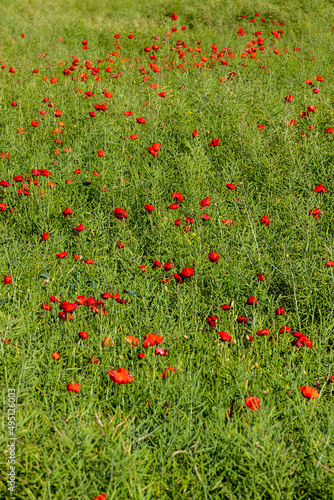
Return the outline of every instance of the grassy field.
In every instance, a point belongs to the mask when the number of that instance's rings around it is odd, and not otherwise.
[[[0,380],[2,397],[0,475],[0,498],[104,500],[153,499],[334,499],[334,365],[333,346],[334,324],[333,288],[334,116],[334,4],[326,1],[264,1],[256,4],[244,1],[108,1],[66,2],[1,0],[2,22],[0,41],[0,229]],[[15,471],[15,487],[10,491],[7,473]]]

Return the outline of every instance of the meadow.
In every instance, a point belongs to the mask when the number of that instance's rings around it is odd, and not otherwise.
[[[0,497],[35,500],[258,499],[334,499],[334,358],[333,354],[334,214],[334,4],[327,1],[230,0],[188,1],[59,1],[23,0],[10,3],[0,0],[2,19],[0,38],[0,357],[1,411]],[[10,472],[15,485],[7,483]]]

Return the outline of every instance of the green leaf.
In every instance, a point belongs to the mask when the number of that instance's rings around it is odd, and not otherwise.
[[[48,273],[44,272],[39,274],[39,278],[47,279],[51,279],[51,277]]]

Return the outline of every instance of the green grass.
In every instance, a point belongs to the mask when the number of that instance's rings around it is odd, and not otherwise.
[[[333,259],[334,137],[324,131],[334,124],[334,63],[333,5],[328,2],[265,1],[257,5],[247,1],[173,2],[114,2],[23,1],[10,4],[2,1],[1,59],[0,80],[0,152],[10,152],[10,159],[0,159],[1,177],[11,185],[1,189],[0,200],[8,206],[0,215],[0,339],[10,338],[10,343],[0,342],[0,380],[2,393],[0,498],[37,499],[92,499],[105,492],[108,499],[330,499],[334,498],[333,385],[327,385],[325,377],[334,374],[333,341],[334,330],[333,269],[324,264]],[[53,294],[70,303],[79,295],[100,299],[103,292],[118,293],[128,304],[105,299],[107,315],[99,316],[83,305],[73,312],[74,320],[61,321],[57,302],[49,312],[41,309]],[[7,388],[16,389],[16,493],[7,490],[8,455]],[[51,177],[38,177],[39,187],[30,182],[30,196],[18,195],[13,176],[29,174],[37,167],[52,171]],[[258,29],[262,31],[265,51],[253,59],[240,57]],[[155,356],[155,346],[144,350],[141,345],[149,331],[163,336],[167,357]],[[134,376],[131,384],[117,385],[110,381],[107,371],[124,367]],[[212,46],[232,48],[236,58],[225,57],[228,67],[210,59]],[[312,348],[292,346],[294,329],[302,332],[314,342]],[[155,74],[147,63],[153,62],[143,48],[161,44],[155,63],[161,70]],[[179,285],[172,276],[186,267],[194,267],[194,277]],[[302,397],[300,386],[317,387],[321,397],[310,401]],[[256,413],[245,406],[246,396],[259,396],[262,408]],[[177,212],[167,209],[176,190],[185,196]],[[173,271],[152,270],[153,260],[173,263]],[[86,59],[99,68],[102,81],[96,81],[84,64]],[[72,55],[80,59],[76,70],[66,77],[62,71],[73,63]],[[113,216],[116,206],[128,211],[128,219],[118,220]],[[107,110],[89,118],[94,105],[107,102]],[[173,49],[178,39],[186,43],[182,60]],[[156,159],[146,149],[154,143],[162,144]],[[79,394],[67,392],[68,382],[81,384]],[[125,339],[128,334],[138,337],[141,343],[133,348]],[[217,331],[228,331],[233,342],[221,342]],[[310,104],[317,107],[308,119],[299,116]],[[210,328],[205,318],[212,314],[218,317],[216,328]],[[215,264],[208,261],[208,252],[219,252],[220,260]],[[309,77],[320,90],[318,95],[304,82]],[[188,232],[183,230],[187,215],[195,219]],[[320,182],[328,189],[324,195],[313,192]],[[199,202],[208,195],[211,204],[202,211]],[[322,211],[319,220],[308,214],[317,206]],[[209,59],[201,68],[192,66],[204,55]],[[162,379],[166,366],[175,367],[175,373]],[[101,341],[110,336],[114,345],[103,349]],[[202,54],[188,52],[199,40]],[[250,319],[246,326],[235,321],[241,314]],[[76,235],[72,229],[83,222],[86,230]],[[111,66],[120,76],[114,79],[104,69]],[[257,306],[245,305],[249,296],[257,297]],[[275,39],[270,30],[285,30],[280,39]],[[268,337],[255,335],[262,327],[270,330]],[[143,208],[147,203],[156,207],[150,216]],[[277,334],[284,324],[291,328],[291,333]],[[55,254],[66,250],[68,258],[60,261]],[[48,231],[51,238],[41,243],[39,235]],[[121,49],[116,49],[114,34],[119,32]],[[285,308],[285,316],[274,316],[277,307]],[[81,340],[77,333],[86,329],[89,339]],[[12,276],[13,284],[2,285],[4,276]],[[66,218],[61,213],[68,206],[74,213]],[[212,220],[202,221],[200,213],[212,214]],[[269,215],[270,226],[260,223],[262,216]],[[143,81],[140,66],[146,69],[149,80]],[[210,141],[220,138],[219,147],[208,146]],[[288,93],[295,97],[290,104],[283,101]],[[265,282],[257,281],[257,273],[265,273]],[[226,183],[235,183],[236,191],[227,190]],[[137,117],[145,117],[147,124],[136,124]],[[82,50],[82,39],[87,39],[89,50]],[[102,95],[105,89],[114,95],[109,100]],[[224,303],[232,305],[229,312],[219,308]],[[84,98],[84,91],[94,91],[94,97]],[[58,362],[51,358],[53,351],[61,354]],[[221,219],[232,219],[232,226],[223,225]],[[42,99],[47,98],[55,105],[50,109]],[[63,129],[59,136],[51,133],[56,127]],[[62,110],[62,117],[54,117],[53,110]],[[87,362],[96,354],[99,364]],[[93,266],[83,263],[88,258],[95,260]],[[259,21],[248,22],[259,11]],[[238,36],[237,29],[243,28],[246,36]],[[38,129],[31,126],[31,120],[39,121]],[[171,221],[181,217],[180,228]],[[286,126],[294,118],[298,126]],[[173,11],[180,17],[171,22]],[[137,141],[126,140],[135,133]],[[166,99],[157,95],[166,90]]]

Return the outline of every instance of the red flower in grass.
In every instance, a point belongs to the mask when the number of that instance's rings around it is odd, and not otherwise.
[[[148,121],[146,120],[145,119],[141,117],[142,118],[138,118],[136,119],[137,123],[142,124],[144,124]]]
[[[149,204],[144,207],[149,214],[151,214],[155,209],[155,207]]]
[[[43,304],[41,307],[42,310],[50,310],[53,308],[48,304]]]
[[[215,252],[211,252],[208,254],[208,258],[210,262],[217,262],[220,258],[219,254]]]
[[[97,153],[99,157],[103,157],[105,154],[106,153],[102,150],[98,150],[100,151],[97,151]]]
[[[192,134],[193,137],[195,137],[200,133],[196,130],[194,130]]]
[[[228,304],[224,304],[220,306],[224,311],[230,311],[230,306]]]
[[[56,361],[60,359],[61,356],[60,355],[58,352],[55,352],[52,354],[52,358],[56,360]]]
[[[85,331],[81,331],[80,333],[79,331],[79,336],[83,339],[87,339],[88,337],[88,333]]]
[[[112,381],[118,384],[132,383],[133,379],[133,375],[129,374],[129,371],[123,368],[119,368],[116,372],[116,370],[112,370],[108,371],[109,376],[111,380]]]
[[[256,306],[257,302],[257,299],[253,296],[252,296],[248,298],[246,302],[247,305],[251,305],[255,304]]]
[[[175,372],[175,367],[171,367],[167,366],[162,374],[162,377],[163,379],[167,377],[167,376],[172,374],[172,372]]]
[[[179,205],[175,203],[174,203],[170,205],[169,206],[168,208],[172,210],[177,210],[179,207]],[[179,223],[178,225],[180,225]]]
[[[230,183],[231,184],[226,184],[226,187],[231,190],[235,190],[236,188],[236,186],[234,184]]]
[[[67,216],[72,214],[73,213],[71,209],[68,206],[62,213],[64,217],[68,217]]]
[[[153,266],[153,269],[161,268],[161,264],[158,260],[154,260],[153,264],[152,268]]]
[[[182,202],[184,198],[184,196],[178,192],[174,192],[176,193],[171,193],[171,196],[179,202]]]
[[[285,102],[288,103],[292,102],[294,97],[292,96],[294,95],[288,94],[285,98]]]
[[[69,394],[71,392],[79,393],[77,392],[79,392],[81,387],[79,383],[72,383],[74,384],[68,383],[67,386]]]
[[[68,256],[67,252],[62,252],[55,255],[60,259],[63,259],[67,257]]]
[[[334,267],[334,262],[333,261],[329,261],[324,264],[328,267]]]
[[[107,496],[104,492],[103,494],[99,495],[93,499],[91,500],[106,500]]]
[[[147,149],[152,156],[157,157],[159,153],[161,146],[159,143],[154,143],[149,147]]]
[[[280,328],[279,331],[280,334],[287,333],[289,333],[291,330],[292,329],[286,326],[284,326]]]
[[[307,110],[310,112],[314,112],[316,111],[316,107],[313,105],[311,105],[307,107]]]
[[[265,279],[265,275],[262,273],[258,273],[257,276],[257,280],[260,281],[264,281]]]
[[[323,183],[321,183],[315,187],[314,192],[319,193],[325,193],[327,192],[326,188],[321,184]]]
[[[219,335],[222,341],[226,341],[231,342],[232,338],[227,332],[218,332]]]
[[[173,265],[171,261],[166,263],[165,262],[164,267],[163,265],[165,271],[168,271],[172,269],[173,267]]]
[[[49,232],[47,232],[41,235],[41,240],[39,241],[47,241],[45,240],[49,239]]]
[[[260,399],[256,397],[248,397],[245,402],[246,406],[251,410],[257,412],[261,407]]]
[[[84,230],[85,228],[83,224],[81,224],[72,230],[79,232]]]
[[[203,208],[210,205],[211,204],[209,198],[210,197],[205,197],[207,198],[202,199],[200,203],[198,204]]]
[[[219,146],[220,142],[220,139],[215,139],[217,140],[212,140],[211,144],[210,142],[209,145],[209,146],[213,146],[214,147]]]
[[[300,389],[301,392],[304,397],[310,399],[314,399],[319,397],[320,395],[317,390],[311,387],[307,386],[301,386]]]
[[[266,336],[270,333],[269,330],[270,329],[263,328],[265,329],[261,329],[261,330],[255,333],[259,336],[265,335]]]
[[[190,278],[194,276],[194,270],[191,268],[185,268],[181,271],[180,275],[183,279],[188,278]]]
[[[215,328],[216,324],[216,321],[218,318],[212,315],[211,315],[207,317],[206,320],[210,327]]]
[[[328,128],[324,131],[327,133],[333,134],[334,132],[333,128],[331,127]]]
[[[127,213],[124,209],[120,208],[115,208],[114,211],[114,216],[119,219],[128,218],[128,214]]]
[[[266,215],[262,217],[260,221],[262,225],[263,224],[266,224],[268,226],[270,225],[269,218],[269,217],[270,216]]]
[[[280,308],[275,309],[275,315],[278,316],[285,315],[285,309],[280,307]]]
[[[240,324],[244,323],[248,323],[248,318],[244,316],[241,316],[237,318],[237,323]]]

